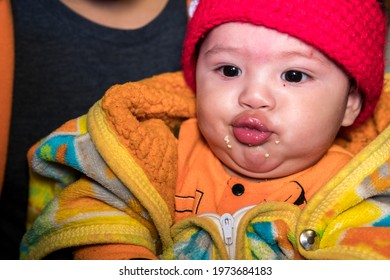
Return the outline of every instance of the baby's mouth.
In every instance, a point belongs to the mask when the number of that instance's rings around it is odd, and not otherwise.
[[[236,119],[233,123],[233,133],[236,139],[241,143],[250,146],[257,146],[262,144],[266,142],[267,140],[272,134],[263,123],[262,121],[255,117],[251,116],[243,116]]]

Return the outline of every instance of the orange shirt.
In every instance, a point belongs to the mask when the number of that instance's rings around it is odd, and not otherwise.
[[[0,0],[0,33],[1,37],[0,50],[0,110],[1,114],[0,121],[0,193],[1,193],[4,176],[8,141],[11,112],[13,84],[14,62],[14,48],[13,25],[10,1],[8,0]]]
[[[286,201],[297,205],[303,208],[311,197],[352,158],[352,155],[342,148],[336,145],[332,146],[326,155],[315,165],[298,173],[282,178],[255,182],[229,175],[224,169],[219,159],[215,157],[201,136],[195,119],[191,119],[182,124],[179,137],[179,159],[178,176],[175,199],[175,210],[176,220],[196,214],[211,212],[221,214],[228,213],[232,214],[243,207],[268,201]]]

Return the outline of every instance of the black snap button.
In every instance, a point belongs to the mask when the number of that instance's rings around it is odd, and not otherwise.
[[[245,191],[245,187],[241,184],[236,184],[234,185],[233,185],[232,189],[232,193],[237,196],[241,196]]]

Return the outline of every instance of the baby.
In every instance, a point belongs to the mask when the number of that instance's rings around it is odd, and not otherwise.
[[[189,23],[183,51],[183,69],[186,85],[180,73],[166,74],[135,83],[114,86],[90,110],[88,115],[68,123],[31,150],[32,187],[44,189],[48,181],[33,175],[38,173],[66,186],[48,205],[25,236],[22,245],[22,257],[27,258],[41,258],[65,249],[78,259],[255,259],[390,258],[388,221],[389,205],[381,198],[388,197],[389,148],[381,143],[389,141],[387,129],[368,151],[355,156],[333,143],[341,128],[361,124],[372,115],[383,88],[384,51],[386,36],[386,19],[380,1],[298,0],[294,2],[257,0],[202,0],[192,2],[191,9],[193,16]],[[65,164],[68,169],[61,169],[57,163]]]
[[[188,84],[196,91],[197,109],[197,123],[182,125],[179,141],[179,156],[186,159],[179,168],[176,202],[177,216],[203,212],[232,213],[247,205],[257,204],[263,201],[287,201],[303,206],[352,156],[333,144],[340,128],[360,124],[372,113],[381,92],[383,80],[383,52],[385,36],[385,18],[377,1],[349,3],[334,1],[301,1],[292,7],[284,1],[263,2],[255,1],[201,1],[189,26],[184,49],[183,69]],[[355,12],[344,17],[344,12],[353,11],[354,7],[359,11],[375,11],[375,20],[368,16],[365,17],[374,30],[367,41],[368,31],[364,24],[354,26]],[[190,197],[195,197],[195,192],[202,192],[202,200],[189,204]],[[194,141],[194,146],[181,154],[180,143],[187,146],[189,141]],[[329,11],[329,16],[306,16],[320,10]],[[343,25],[331,18],[343,16]],[[345,34],[351,25],[356,28]],[[196,134],[198,125],[202,136]],[[330,12],[341,8],[339,13]],[[238,196],[234,191],[239,187]],[[197,142],[190,139],[199,138]],[[221,161],[224,171],[220,169]]]

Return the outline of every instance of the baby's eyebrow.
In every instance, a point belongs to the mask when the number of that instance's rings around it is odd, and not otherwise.
[[[324,66],[329,66],[331,65],[331,61],[323,54],[310,48],[306,48],[308,49],[283,51],[276,56],[276,58],[283,59],[303,58],[305,59],[318,61],[317,62]]]
[[[314,60],[318,63],[322,65],[327,67],[331,66],[331,60],[329,59],[323,54],[312,47],[308,46],[302,46],[295,49],[281,51],[273,54],[266,59],[269,60],[285,60],[297,58],[302,58],[310,60]],[[228,53],[233,55],[237,55],[245,51],[245,47],[226,46],[218,44],[209,48],[204,54],[206,57],[214,55],[221,53]]]
[[[228,46],[224,46],[216,45],[206,51],[205,54],[206,56],[216,54],[225,52],[228,53],[238,53],[242,48]]]

